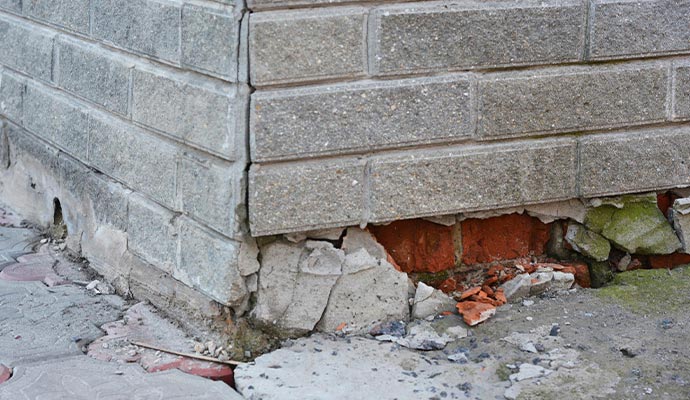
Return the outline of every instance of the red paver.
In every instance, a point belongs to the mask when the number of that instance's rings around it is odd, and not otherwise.
[[[1,384],[9,380],[11,376],[11,369],[7,367],[4,365],[0,364],[0,384]]]

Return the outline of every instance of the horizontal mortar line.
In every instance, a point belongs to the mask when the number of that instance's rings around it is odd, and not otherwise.
[[[202,78],[210,79],[225,84],[243,83],[230,80],[218,75],[211,75],[210,71],[195,69],[188,69],[188,65],[180,63],[176,64],[173,62],[133,50],[119,47],[113,44],[85,34],[67,29],[58,25],[52,24],[45,21],[36,19],[27,15],[17,13],[4,9],[0,9],[0,15],[6,15],[7,17],[21,20],[25,23],[37,25],[58,35],[68,36],[88,43],[99,47],[103,50],[108,51],[130,58],[139,58],[161,68],[172,68],[179,71],[196,75]]]
[[[111,118],[116,119],[120,122],[128,126],[143,130],[155,137],[161,138],[178,148],[183,149],[189,148],[190,150],[199,152],[217,161],[233,164],[243,161],[241,156],[234,159],[229,159],[219,155],[197,145],[171,135],[163,131],[153,128],[130,119],[126,116],[113,112],[94,102],[53,84],[53,83],[33,78],[20,71],[14,69],[10,67],[3,65],[4,68],[21,77],[28,81],[26,84],[38,85],[48,89],[54,95],[58,93],[63,95],[58,97],[84,106],[84,111],[104,114]]]
[[[432,69],[386,75],[372,75],[315,80],[295,82],[289,82],[267,85],[258,85],[252,82],[253,87],[260,93],[267,91],[277,91],[282,89],[315,88],[336,83],[381,82],[404,79],[441,77],[454,74],[474,74],[482,78],[492,75],[503,74],[511,72],[527,72],[531,71],[538,72],[546,70],[556,70],[560,67],[589,67],[625,65],[647,63],[651,65],[657,62],[672,62],[677,61],[690,62],[690,49],[683,52],[670,54],[656,55],[649,57],[626,58],[601,60],[589,60],[568,62],[515,64],[511,65],[491,67],[470,67],[450,68],[442,70]]]
[[[200,226],[220,236],[239,243],[239,239],[229,236],[210,226],[206,223],[199,220],[188,212],[170,209],[169,207],[152,198],[148,195],[131,187],[125,182],[94,166],[74,156],[60,146],[48,140],[18,124],[7,117],[6,120],[16,129],[20,130],[23,134],[31,137],[44,145],[57,150],[58,156],[62,155],[69,158],[72,161],[77,162],[91,171],[105,176],[109,179],[121,185],[137,195],[140,196],[164,209],[169,211],[174,214],[183,215],[193,221]]]
[[[331,8],[360,6],[364,8],[373,8],[383,6],[399,4],[420,3],[427,3],[438,2],[435,0],[387,0],[359,1],[351,0],[353,1],[333,2],[328,2],[312,4],[297,4],[275,5],[261,5],[257,8],[247,7],[253,13],[283,11],[306,10],[314,9],[319,10]]]
[[[679,119],[677,120],[626,126],[585,131],[581,130],[554,134],[546,133],[527,136],[517,136],[483,140],[477,140],[477,138],[468,138],[464,141],[427,143],[413,143],[404,147],[370,150],[371,151],[321,155],[309,158],[293,158],[289,159],[260,161],[252,160],[251,165],[266,166],[277,166],[286,164],[295,165],[305,165],[330,160],[359,160],[364,161],[369,159],[411,155],[419,153],[424,153],[432,150],[443,151],[456,151],[468,148],[475,149],[487,148],[491,145],[503,145],[513,143],[521,143],[550,140],[554,141],[579,140],[625,133],[641,133],[654,129],[690,127],[690,119]]]

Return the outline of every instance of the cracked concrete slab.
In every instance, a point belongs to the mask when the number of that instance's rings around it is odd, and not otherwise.
[[[82,400],[103,399],[201,399],[242,399],[242,397],[224,383],[211,381],[175,370],[149,374],[136,365],[126,365],[102,362],[83,356],[51,360],[35,364],[18,366],[14,370],[12,378],[0,387],[0,398],[17,400],[58,399]]]

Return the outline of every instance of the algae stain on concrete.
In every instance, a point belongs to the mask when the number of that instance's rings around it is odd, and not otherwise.
[[[610,301],[621,305],[639,314],[661,314],[675,312],[690,306],[690,264],[670,270],[664,269],[637,270],[616,274],[612,282],[608,285],[596,291],[597,295],[606,301]]]

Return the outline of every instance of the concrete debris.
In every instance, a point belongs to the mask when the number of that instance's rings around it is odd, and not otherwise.
[[[428,221],[434,223],[445,226],[451,226],[455,225],[457,221],[455,216],[456,215],[453,214],[449,215],[444,215],[421,218]]]
[[[449,311],[451,312],[455,310],[456,301],[439,290],[433,288],[421,282],[419,282],[416,289],[415,296],[413,301],[411,317],[414,319],[423,319],[432,316],[436,316],[443,312]]]
[[[241,243],[238,258],[238,262],[237,267],[241,276],[244,277],[254,274],[259,271],[260,265],[258,260],[259,256],[259,249],[255,239],[246,236]]]
[[[377,242],[375,238],[367,231],[354,227],[349,227],[343,239],[342,248],[345,252],[346,255],[364,248],[370,255],[376,259],[384,260],[388,260],[388,253],[381,244]]]
[[[255,306],[250,315],[259,323],[277,329],[287,336],[303,334],[313,330],[324,311],[333,287],[341,273],[344,260],[344,253],[327,242],[308,241],[303,244],[294,244],[284,241],[277,241],[262,247],[261,268],[259,272],[259,284]]]
[[[537,365],[530,364],[524,363],[519,366],[519,373],[511,374],[510,377],[511,382],[519,382],[528,379],[532,379],[547,376],[553,372],[553,371]]]
[[[531,282],[530,295],[535,296],[545,292],[550,289],[552,281],[554,276],[553,272],[549,271],[543,272],[536,272],[529,275]]]
[[[485,303],[473,301],[463,301],[456,304],[459,313],[463,316],[463,320],[470,326],[474,326],[491,318],[496,312],[496,306]]]
[[[110,284],[106,282],[102,282],[98,280],[93,280],[86,285],[86,289],[93,292],[93,293],[98,294],[110,295],[115,293],[115,289]]]
[[[569,223],[566,235],[566,240],[572,247],[576,251],[584,255],[597,261],[604,261],[608,259],[611,248],[609,241],[605,238],[597,233],[587,229],[585,226],[575,223]]]
[[[386,255],[378,251],[371,241],[371,236],[366,232],[353,228],[349,228],[343,244],[349,243],[349,247],[345,249],[346,254],[342,273],[333,287],[327,305],[317,329],[324,332],[333,332],[344,323],[356,333],[364,333],[377,323],[395,320],[407,321],[410,315],[409,306],[410,298],[414,296],[414,285],[405,273],[399,272],[387,261],[376,256]],[[352,247],[354,243],[364,244],[356,250]],[[372,255],[366,248],[373,248],[377,255]],[[367,238],[363,240],[365,233]]]
[[[553,278],[551,286],[551,289],[556,291],[561,290],[568,290],[572,287],[575,282],[575,277],[572,273],[568,273],[559,271],[553,271]]]
[[[509,302],[515,302],[520,300],[530,295],[531,279],[528,274],[520,274],[514,278],[502,284],[500,287],[504,289],[504,293],[506,297]]]
[[[468,332],[465,327],[457,325],[446,327],[444,330],[443,327],[428,321],[416,321],[408,326],[407,334],[402,338],[398,338],[394,341],[402,346],[413,349],[422,350],[439,350],[444,348],[449,343],[467,336]]]

